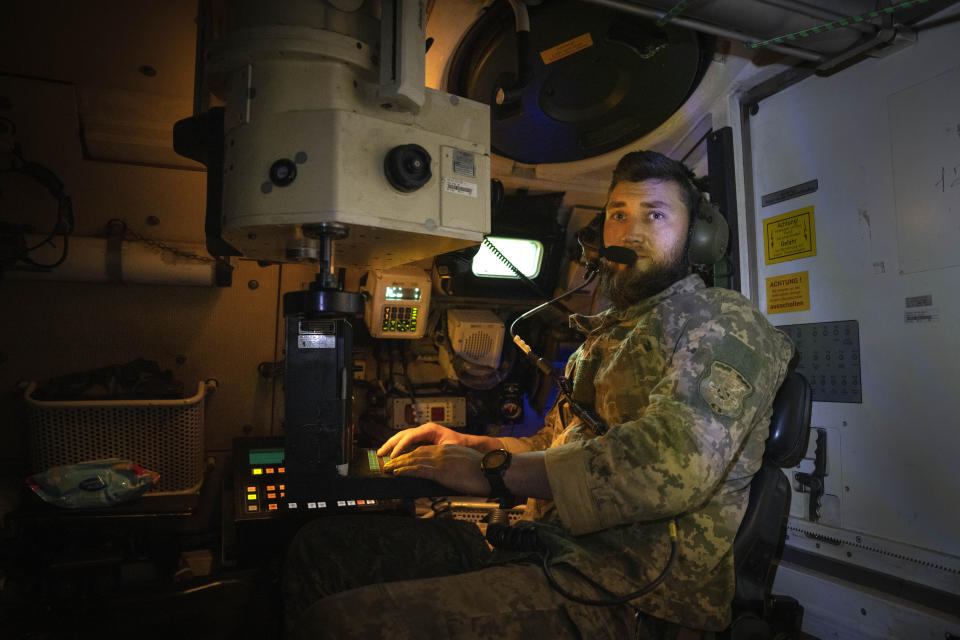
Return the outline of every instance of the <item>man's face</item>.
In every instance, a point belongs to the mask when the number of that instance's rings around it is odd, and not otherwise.
[[[682,200],[679,187],[674,181],[646,180],[639,182],[621,181],[615,185],[608,198],[603,237],[605,246],[622,246],[633,250],[638,256],[636,263],[630,266],[603,261],[601,273],[601,289],[617,309],[624,309],[647,297],[656,294],[689,273],[686,251],[690,215]]]

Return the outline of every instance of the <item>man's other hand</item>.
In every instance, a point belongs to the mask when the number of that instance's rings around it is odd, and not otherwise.
[[[480,467],[481,460],[484,454],[470,447],[453,445],[430,445],[417,448],[411,452],[392,459],[384,466],[384,470],[397,475],[418,477],[433,480],[449,488],[470,496],[489,496],[490,486]]]

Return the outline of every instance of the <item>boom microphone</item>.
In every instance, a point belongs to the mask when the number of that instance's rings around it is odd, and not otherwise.
[[[620,246],[611,246],[609,247],[604,247],[600,249],[600,255],[608,260],[608,261],[628,265],[632,265],[637,261],[638,257],[634,251],[628,248]]]
[[[583,262],[589,271],[599,268],[599,261],[602,256],[611,262],[632,265],[637,261],[638,257],[634,251],[625,247],[619,246],[604,247],[601,240],[595,230],[590,227],[585,227],[578,232],[577,239],[582,251]]]

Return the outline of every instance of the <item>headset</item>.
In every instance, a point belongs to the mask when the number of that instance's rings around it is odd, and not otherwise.
[[[724,217],[714,205],[704,198],[700,198],[696,211],[694,211],[689,233],[688,261],[695,265],[712,265],[725,256],[729,241],[729,227]],[[603,245],[603,234],[606,211],[604,207],[588,225],[578,233],[578,239],[587,254],[592,250],[603,256],[610,258],[609,249]],[[613,261],[622,262],[623,260],[614,259]]]
[[[729,227],[725,218],[716,206],[704,198],[701,198],[695,213],[689,240],[688,258],[690,263],[696,265],[712,265],[720,260],[726,255],[729,242]]]

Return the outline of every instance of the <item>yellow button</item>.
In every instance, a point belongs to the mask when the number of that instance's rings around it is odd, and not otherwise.
[[[257,497],[256,493],[251,493],[253,494],[248,494],[247,498],[251,501],[257,499]]]
[[[253,468],[252,470],[252,474],[255,475],[262,475],[263,473],[263,469],[261,468]]]

